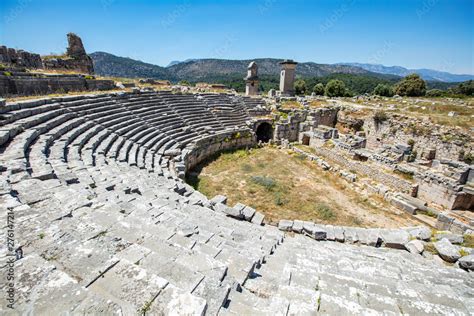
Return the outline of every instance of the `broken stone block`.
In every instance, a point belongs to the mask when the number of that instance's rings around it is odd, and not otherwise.
[[[459,266],[464,269],[471,271],[474,271],[474,255],[469,255],[463,257],[458,260]]]
[[[415,254],[419,254],[423,253],[424,249],[424,244],[422,241],[418,240],[412,240],[405,245],[405,248],[411,253]]]
[[[416,239],[428,241],[431,237],[431,230],[427,227],[423,227],[425,226],[421,227],[415,227],[406,229],[412,238],[416,238]]]
[[[464,239],[462,235],[453,234],[449,232],[437,232],[439,233],[435,234],[435,239],[439,241],[440,240],[444,238],[448,239],[452,244],[462,244]]]
[[[264,216],[265,217],[262,213],[258,212],[255,212],[254,216],[252,217],[251,222],[258,225],[262,225],[264,220]]]
[[[297,220],[293,221],[293,223],[292,230],[297,233],[302,233],[304,224],[304,222],[300,220]]]
[[[243,217],[242,213],[234,208],[229,207],[221,203],[218,203],[214,205],[214,210],[217,211],[222,212],[228,216],[238,219],[242,219]]]
[[[409,242],[409,233],[403,230],[396,230],[382,229],[384,230],[380,230],[380,235],[382,240],[386,247],[400,249],[405,249],[405,245]]]
[[[256,212],[256,210],[251,207],[247,206],[241,211],[241,212],[245,220],[250,221],[252,219]]]
[[[312,237],[316,240],[326,240],[327,234],[326,228],[324,226],[315,224],[314,227],[314,229]]]
[[[294,221],[286,220],[280,220],[278,225],[278,229],[284,231],[290,231],[292,230],[293,222]]]
[[[223,195],[217,195],[215,196],[210,200],[211,204],[220,204],[218,203],[226,204],[227,201],[227,197]]]
[[[334,230],[335,240],[339,242],[343,242],[345,241],[344,228],[343,228],[339,226],[334,226]]]
[[[441,258],[448,262],[454,263],[455,262],[461,257],[459,250],[449,242],[449,240],[445,238],[444,238],[439,241],[434,243],[434,247],[438,252]]]

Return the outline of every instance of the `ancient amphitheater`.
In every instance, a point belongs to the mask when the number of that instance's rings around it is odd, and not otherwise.
[[[253,146],[261,136],[250,115],[264,108],[263,100],[228,94],[186,94],[138,89],[133,92],[108,93],[47,98],[1,104],[0,156],[2,185],[0,201],[7,236],[13,237],[7,245],[2,244],[2,266],[14,268],[14,309],[8,309],[9,295],[2,297],[1,314],[153,314],[213,315],[217,314],[254,315],[260,314],[293,315],[320,314],[343,315],[349,314],[472,315],[474,310],[474,277],[465,268],[451,267],[405,250],[407,242],[431,239],[431,230],[423,227],[390,230],[339,227],[296,221],[281,221],[279,227],[265,225],[262,213],[244,205],[227,206],[225,197],[218,196],[210,200],[181,180],[188,169],[213,153],[226,149]],[[9,293],[9,282],[1,281],[4,292]]]

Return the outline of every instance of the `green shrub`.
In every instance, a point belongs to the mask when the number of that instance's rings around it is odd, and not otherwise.
[[[388,116],[386,112],[381,110],[377,111],[376,111],[373,118],[376,123],[380,123],[386,121],[388,118]]]
[[[463,161],[468,164],[469,164],[469,165],[474,163],[474,153],[471,152],[467,154],[464,154]]]
[[[324,85],[321,83],[316,84],[313,88],[313,92],[317,95],[324,95],[325,89]]]
[[[288,200],[284,198],[282,193],[280,192],[276,192],[274,197],[274,201],[275,205],[280,206],[284,205],[284,204],[288,203]]]
[[[6,76],[12,76],[12,73],[7,71],[6,71],[2,73]]]
[[[273,178],[264,176],[252,176],[251,179],[252,182],[263,187],[267,190],[270,191],[274,189],[276,185],[276,181]]]
[[[384,96],[389,97],[393,96],[393,91],[391,87],[387,85],[382,84],[378,84],[375,88],[373,92],[374,95]]]
[[[298,95],[302,95],[306,94],[307,88],[306,83],[303,79],[299,79],[295,81],[294,85],[295,89],[295,93]]]
[[[437,89],[432,89],[427,91],[426,92],[426,96],[429,97],[441,97],[446,95],[447,93],[444,91]]]
[[[346,95],[346,88],[344,82],[340,80],[334,79],[336,80],[330,80],[327,84],[325,88],[325,95],[329,97],[342,97]]]
[[[425,95],[426,91],[426,83],[419,75],[414,73],[409,75],[404,78],[396,85],[395,89],[395,93],[402,96],[421,96]]]
[[[319,203],[316,207],[316,210],[318,214],[318,217],[322,219],[323,220],[330,220],[335,218],[336,216],[336,215],[330,208],[327,204],[323,203]]]

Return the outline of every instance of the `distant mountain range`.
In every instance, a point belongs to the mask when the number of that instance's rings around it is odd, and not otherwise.
[[[423,79],[432,81],[453,82],[460,82],[470,80],[474,80],[474,75],[462,74],[453,74],[446,72],[429,69],[409,69],[399,66],[386,66],[378,64],[351,63],[339,63],[339,65],[345,65],[359,67],[371,72],[401,76],[402,77],[412,73],[416,73],[420,75]]]
[[[96,73],[105,76],[119,77],[164,79],[173,81],[186,80],[191,82],[204,81],[226,78],[242,78],[246,75],[247,66],[252,60],[199,59],[190,59],[182,62],[178,61],[173,61],[166,67],[151,64],[129,58],[116,56],[105,52],[96,52],[89,55],[93,58]],[[417,70],[411,70],[401,67],[387,67],[379,65],[349,63],[329,64],[319,64],[311,62],[297,64],[297,75],[303,77],[322,77],[338,73],[357,75],[367,75],[387,79],[395,79],[413,72],[417,72],[427,80],[451,82],[463,81],[473,79],[474,76],[466,75],[457,75],[427,69]],[[268,58],[254,59],[259,67],[259,75],[279,75],[281,59]]]

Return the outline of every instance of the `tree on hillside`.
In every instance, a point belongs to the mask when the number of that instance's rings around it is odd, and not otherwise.
[[[313,92],[317,95],[324,95],[325,89],[323,84],[321,83],[316,84],[313,88]]]
[[[443,91],[439,89],[431,89],[426,91],[426,96],[429,97],[439,97],[444,96],[446,95],[446,91]]]
[[[400,81],[395,87],[395,93],[402,96],[421,96],[425,95],[426,91],[426,83],[419,75],[414,73],[407,76]]]
[[[393,91],[391,87],[387,85],[382,84],[378,84],[375,88],[373,92],[374,95],[384,96],[389,97],[393,96]]]
[[[331,97],[341,97],[346,95],[346,88],[344,82],[340,80],[330,80],[327,84],[325,88],[325,95]]]
[[[450,89],[451,92],[455,94],[460,94],[469,96],[474,95],[474,80],[468,80],[470,81],[463,82],[456,86]]]
[[[295,93],[298,95],[303,95],[305,94],[307,90],[306,83],[303,79],[299,79],[297,80],[296,80],[294,85],[295,89]]]

